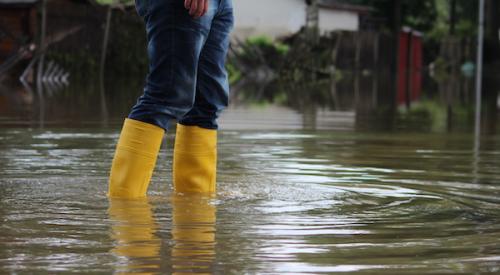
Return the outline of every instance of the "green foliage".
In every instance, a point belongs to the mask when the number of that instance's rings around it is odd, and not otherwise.
[[[451,0],[401,0],[401,22],[403,26],[407,26],[424,33],[424,37],[428,40],[438,40],[449,33],[450,21]],[[477,1],[467,0],[456,0],[456,35],[460,37],[467,37],[474,36],[476,32],[477,12]],[[385,27],[390,29],[394,20],[394,8],[395,0],[344,0],[345,3],[367,5],[375,8],[374,16],[388,19]]]
[[[236,62],[232,64],[235,67],[229,67],[230,72],[230,76],[234,79],[237,67],[242,65],[249,68],[254,68],[265,65],[270,69],[274,71],[279,71],[289,51],[289,46],[266,36],[255,36],[248,39],[238,45],[238,49],[234,53],[233,58],[229,58],[229,63]]]
[[[340,81],[344,78],[344,74],[342,70],[338,68],[336,69],[335,69],[333,77],[336,82]]]
[[[258,47],[262,50],[267,51],[273,51],[278,54],[283,55],[287,54],[289,50],[289,46],[278,41],[275,41],[271,38],[267,36],[254,36],[256,37],[251,37],[247,39],[246,44]]]
[[[446,1],[444,0],[401,0],[401,18],[403,26],[408,26],[422,32],[426,32],[432,29],[438,14],[436,4],[437,1]],[[395,0],[350,0],[343,2],[354,4],[368,5],[375,8],[374,16],[388,19],[386,27],[391,29],[391,25],[394,20],[394,8]]]
[[[242,72],[233,64],[229,62],[226,65],[226,69],[228,73],[229,77],[229,82],[231,85],[239,81],[242,77]]]
[[[465,0],[456,0],[456,9],[455,36],[462,38],[475,36],[477,29],[477,16],[476,18],[477,4],[475,1]],[[426,38],[439,41],[444,36],[448,35],[450,31],[450,9],[451,11],[450,1],[436,0],[437,16],[434,22],[433,28],[427,33]]]
[[[405,119],[410,121],[414,121],[418,124],[424,125],[428,125],[430,131],[436,132],[443,131],[446,126],[446,121],[447,115],[446,110],[446,106],[440,104],[435,101],[431,100],[420,100],[417,104],[413,104],[410,110],[406,112],[400,112],[400,116]]]
[[[475,36],[477,32],[477,24],[471,20],[461,20],[457,22],[457,27],[456,25],[457,30],[457,34],[461,37],[468,37]]]
[[[419,1],[403,1],[402,10],[403,15],[402,20],[403,25],[405,25],[417,30],[425,33],[430,31],[434,27],[436,19],[438,16],[436,5],[436,0],[421,0]]]
[[[425,98],[413,104],[410,110],[400,110],[398,115],[402,119],[409,123],[413,129],[417,129],[423,125],[427,125],[429,130],[433,132],[442,132],[447,130],[448,116],[448,108],[446,104],[441,103],[437,100],[432,98]],[[469,105],[458,105],[453,107],[452,120],[458,125],[467,125],[470,118],[474,113],[474,109]],[[412,125],[413,121],[415,125]]]
[[[448,65],[448,63],[443,57],[439,56],[434,62],[434,79],[436,79],[438,81],[446,81],[449,77],[449,73],[447,69]]]

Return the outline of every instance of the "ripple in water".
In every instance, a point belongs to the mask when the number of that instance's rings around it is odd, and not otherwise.
[[[500,202],[500,146],[494,138],[484,139],[480,153],[474,154],[470,136],[340,133],[328,131],[288,131],[266,132],[225,131],[220,134],[218,195],[212,198],[172,195],[170,180],[172,137],[168,137],[159,159],[148,199],[135,201],[108,200],[106,196],[107,176],[117,136],[115,131],[7,131],[1,132],[0,157],[0,269],[4,273],[50,273],[80,270],[97,273],[309,273],[331,273],[338,272],[400,274],[500,272],[500,216],[498,210]]]

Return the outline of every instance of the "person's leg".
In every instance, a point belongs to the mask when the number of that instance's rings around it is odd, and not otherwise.
[[[217,11],[219,0],[212,0],[207,14],[200,18],[192,18],[184,7],[182,0],[138,0],[136,1],[149,3],[143,16],[146,27],[148,43],[149,69],[143,94],[132,109],[128,118],[154,124],[166,130],[170,119],[181,119],[192,109],[195,99],[198,66],[201,51],[208,37],[213,19]]]
[[[214,17],[208,37],[204,45],[199,58],[196,87],[196,94],[193,108],[179,120],[180,124],[188,126],[197,126],[208,129],[218,129],[217,119],[222,110],[227,107],[228,103],[229,91],[228,76],[225,67],[225,63],[230,41],[230,33],[233,27],[233,12],[230,0],[221,0],[221,6],[218,14]]]
[[[202,47],[208,36],[212,21],[218,7],[214,0],[205,16],[195,19],[190,16],[180,0],[136,0],[139,14],[144,17],[148,42],[148,54],[150,62],[150,66],[143,94],[133,108],[123,127],[112,165],[109,182],[109,196],[133,198],[145,196],[154,169],[164,132],[168,127],[169,119],[183,117],[192,107],[194,103],[198,62]]]
[[[225,61],[229,45],[230,35],[233,25],[233,12],[230,0],[221,0],[218,13],[214,17],[209,35],[199,58],[195,103],[193,108],[179,121],[175,143],[173,169],[174,187],[177,192],[201,192],[206,193],[215,192],[217,149],[217,119],[220,113],[228,104],[228,95],[229,89],[227,73],[225,69]]]

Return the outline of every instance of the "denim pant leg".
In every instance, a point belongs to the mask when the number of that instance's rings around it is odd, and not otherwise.
[[[180,119],[192,109],[195,97],[197,73],[199,57],[210,30],[213,19],[219,8],[219,1],[210,1],[209,9],[206,15],[200,18],[192,18],[183,5],[184,1],[178,0],[136,0],[137,11],[143,18],[145,23],[148,43],[149,71],[144,89],[144,94],[140,97],[130,113],[129,118],[153,124],[167,130],[169,119]]]
[[[201,52],[198,67],[196,93],[194,107],[178,122],[184,125],[195,125],[203,128],[214,129],[218,129],[217,119],[221,111],[228,105],[229,91],[228,75],[225,69],[225,62],[229,46],[230,38],[230,33],[233,27],[234,22],[232,5],[230,0],[221,0],[218,12],[213,19],[210,32]]]

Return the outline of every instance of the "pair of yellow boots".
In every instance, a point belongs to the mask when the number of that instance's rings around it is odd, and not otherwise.
[[[112,165],[109,182],[109,197],[116,198],[125,198],[129,199],[145,197],[153,172],[164,134],[164,130],[154,125],[131,119],[126,119],[119,139]],[[187,193],[211,193],[215,192],[217,150],[217,131],[196,126],[186,126],[178,123],[174,148],[173,169],[174,192]]]

